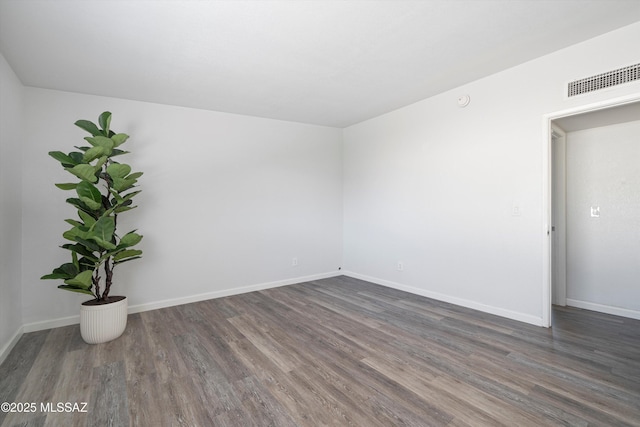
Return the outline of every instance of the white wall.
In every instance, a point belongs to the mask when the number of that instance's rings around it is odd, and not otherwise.
[[[636,40],[640,39],[640,22],[535,60],[345,129],[344,140],[344,266],[349,274],[399,288],[536,324],[544,324],[542,316],[543,253],[545,213],[543,209],[543,116],[549,113],[640,92],[640,83],[635,83],[567,100],[564,94],[570,81],[638,62]],[[461,94],[470,94],[471,102],[467,108],[459,108],[456,101]],[[404,271],[396,270],[398,260],[403,262]],[[514,206],[518,207],[520,215],[512,215]]]
[[[620,308],[633,311],[640,317],[640,212],[640,141],[640,120],[627,123],[567,133],[567,296],[569,304],[611,311]],[[600,217],[591,217],[591,206],[600,206]]]
[[[21,200],[21,145],[22,141],[21,128],[23,90],[22,85],[2,55],[0,55],[0,363],[8,350],[18,337],[22,326],[21,303]]]
[[[22,270],[10,269],[12,276],[22,281],[23,320],[27,330],[50,325],[52,319],[73,320],[83,297],[55,289],[55,283],[38,279],[67,258],[60,234],[67,228],[62,219],[73,215],[72,208],[64,203],[65,194],[51,184],[69,179],[47,152],[82,143],[83,132],[71,124],[79,118],[96,119],[101,111],[112,110],[114,129],[131,134],[129,162],[146,173],[141,180],[140,208],[121,218],[120,225],[136,227],[145,235],[143,260],[120,267],[114,292],[128,294],[134,307],[145,308],[202,297],[212,297],[303,278],[335,273],[340,264],[348,274],[532,323],[541,323],[543,268],[542,118],[543,114],[640,92],[640,84],[636,83],[567,100],[564,96],[566,82],[637,62],[638,23],[343,130],[131,101],[31,88],[25,88],[23,139]],[[3,123],[12,123],[10,140],[19,135],[19,109],[12,107],[11,113],[2,112]],[[3,64],[2,81],[10,80],[13,92],[20,93],[20,85]],[[463,93],[471,94],[471,104],[465,109],[457,108],[456,99]],[[16,171],[17,164],[3,160],[2,170]],[[3,94],[3,104],[19,105]],[[404,272],[395,270],[398,260],[404,263]],[[298,257],[300,266],[291,267],[292,257]],[[511,215],[516,204],[521,215]],[[15,308],[11,320],[18,323]]]
[[[52,150],[71,151],[87,135],[72,124],[80,118],[95,120],[104,109],[113,112],[112,129],[131,135],[124,148],[132,152],[127,159],[134,169],[145,173],[139,182],[143,192],[136,198],[139,208],[119,217],[119,229],[125,232],[136,227],[143,236],[144,259],[121,265],[116,271],[113,295],[127,294],[130,306],[149,307],[201,298],[218,296],[308,277],[336,273],[342,258],[342,131],[338,129],[185,108],[25,87],[25,136],[23,180],[25,199],[23,205],[23,243],[25,258],[23,265],[24,322],[37,330],[37,322],[74,316],[79,312],[78,303],[87,297],[56,289],[55,281],[42,281],[38,278],[67,259],[68,253],[58,247],[63,241],[61,235],[68,227],[63,220],[74,216],[73,208],[63,201],[70,196],[53,186],[53,182],[69,182],[69,175],[46,153]],[[298,257],[299,265],[292,268],[292,257]]]

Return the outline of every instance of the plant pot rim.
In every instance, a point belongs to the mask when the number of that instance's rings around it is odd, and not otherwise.
[[[95,309],[99,307],[106,306],[123,301],[128,297],[124,296],[119,296],[109,296],[107,301],[98,301],[94,299],[82,302],[81,305],[83,307],[91,307]]]

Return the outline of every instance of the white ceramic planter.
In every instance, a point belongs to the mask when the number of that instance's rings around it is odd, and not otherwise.
[[[112,303],[100,305],[81,305],[80,316],[80,325],[81,335],[85,342],[92,344],[104,343],[115,339],[122,335],[126,327],[128,303],[126,297],[119,301]]]

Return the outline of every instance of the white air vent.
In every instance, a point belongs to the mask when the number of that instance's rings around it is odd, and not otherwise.
[[[574,81],[568,84],[568,97],[574,96],[625,83],[631,82],[636,80],[640,80],[640,64],[633,65],[590,77]]]

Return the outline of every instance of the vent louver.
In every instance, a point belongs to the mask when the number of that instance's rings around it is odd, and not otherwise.
[[[625,67],[605,73],[574,81],[568,84],[568,97],[574,96],[625,83],[631,82],[636,80],[640,80],[640,63],[626,67]]]

